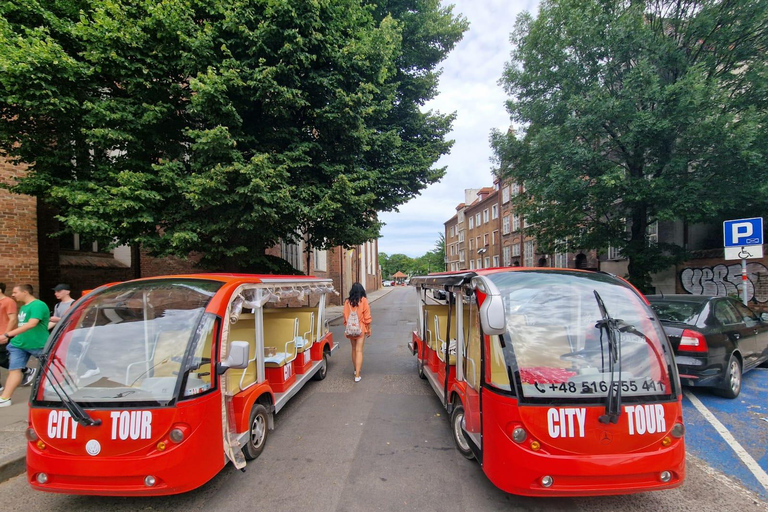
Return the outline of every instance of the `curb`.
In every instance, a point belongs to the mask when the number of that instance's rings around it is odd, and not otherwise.
[[[26,471],[26,462],[25,458],[26,454],[26,448],[24,448],[0,457],[0,484],[23,473]]]
[[[26,471],[26,443],[25,447],[0,457],[0,484],[23,473]],[[377,294],[376,298],[371,298],[369,302],[374,302],[382,297],[386,296],[393,288],[389,288],[384,292]],[[336,321],[343,317],[343,311],[337,314],[332,318],[327,319],[328,323]]]

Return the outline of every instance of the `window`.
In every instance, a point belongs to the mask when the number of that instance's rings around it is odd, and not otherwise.
[[[465,260],[465,252],[464,250],[460,250],[459,253],[459,260],[460,262],[464,262]]]
[[[608,260],[618,260],[622,259],[621,252],[620,248],[609,246],[608,249]]]
[[[477,258],[476,263],[476,268],[479,269],[483,268],[482,265],[482,260],[481,258]]]
[[[475,225],[479,227],[481,224],[481,214],[479,211],[475,216]]]
[[[468,228],[471,229],[475,228],[474,227],[474,218],[470,216],[469,219],[469,224]]]
[[[322,250],[314,249],[315,270],[322,271],[327,271],[327,250]]]
[[[510,247],[512,247],[512,256],[515,257],[519,257],[520,255],[520,244],[518,243],[516,243]]]
[[[489,210],[487,209],[486,208],[483,212],[483,223],[488,223],[489,221]]]
[[[523,222],[523,228],[528,228],[530,225],[526,217],[525,219],[524,217]]]
[[[518,214],[513,214],[512,219],[512,232],[516,232],[520,230],[520,218]]]
[[[463,210],[458,213],[458,223],[460,224],[464,223],[465,219],[464,211]]]
[[[60,249],[71,251],[90,252],[100,252],[99,247],[97,242],[89,241],[84,237],[77,233],[75,234],[64,234],[59,239],[59,245]]]
[[[450,229],[450,237],[454,237],[454,226],[451,226]]]
[[[510,253],[511,255],[510,246],[504,246],[502,250],[503,261],[503,265],[506,266],[510,266],[511,264],[511,260]]]
[[[483,235],[483,244],[484,246],[488,246],[489,245],[488,240],[489,240],[489,236],[487,233]]]
[[[493,258],[493,266],[495,267],[499,267],[499,257],[498,255],[494,255]]]
[[[502,233],[505,234],[509,234],[510,232],[510,219],[508,215],[504,216],[502,224]]]
[[[469,250],[471,251],[473,248],[473,239],[470,238],[469,243]]]
[[[295,243],[287,243],[283,241],[281,244],[281,251],[282,257],[292,265],[295,269],[300,271],[303,270],[302,263],[302,248],[303,242]]]
[[[464,242],[465,240],[465,236],[463,231],[460,231],[459,234],[459,242]]]
[[[492,219],[497,219],[499,216],[498,204],[494,204],[492,207],[492,213],[491,215]]]
[[[477,249],[481,248],[480,241],[480,236],[477,236],[476,239],[476,247]]]
[[[496,230],[492,232],[492,245],[496,246],[498,239],[498,230]]]
[[[524,259],[524,266],[530,267],[534,266],[534,241],[530,240],[524,243],[524,252],[525,250]]]
[[[490,257],[486,256],[484,259],[484,262],[485,268],[490,268]]]
[[[649,246],[656,245],[658,244],[658,221],[657,221],[647,226],[646,232],[647,234],[647,241]]]
[[[558,268],[568,268],[568,266],[567,253],[555,253],[555,267]]]
[[[475,268],[475,264],[474,260],[470,260],[470,270],[474,270]]]
[[[511,185],[511,195],[514,197],[518,196],[520,193],[520,187],[518,183],[515,183]]]
[[[451,253],[450,251],[451,256],[455,256],[455,246],[453,243],[450,247],[451,251]]]
[[[510,198],[510,190],[509,186],[505,186],[502,190],[502,203],[505,204],[509,202]]]

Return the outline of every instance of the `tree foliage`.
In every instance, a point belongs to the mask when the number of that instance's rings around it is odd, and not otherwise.
[[[395,273],[399,271],[412,276],[445,271],[445,238],[443,233],[440,233],[434,249],[421,256],[413,258],[403,254],[396,254],[388,255],[385,253],[379,253],[379,263],[382,269],[382,278],[389,281]]]
[[[56,205],[64,229],[104,243],[138,243],[158,255],[203,252],[208,264],[235,270],[264,266],[264,249],[303,232],[311,247],[351,246],[379,236],[378,212],[394,209],[445,174],[432,166],[452,145],[445,139],[454,116],[418,110],[435,93],[438,75],[434,69],[460,39],[468,24],[434,0],[385,1],[339,0],[71,0],[66,2],[22,0],[0,3],[0,150],[17,162],[29,163],[29,173],[11,190],[37,196]]]
[[[545,0],[537,17],[521,14],[511,37],[515,50],[501,80],[510,97],[507,106],[518,132],[494,133],[491,138],[501,175],[525,184],[527,191],[516,203],[530,223],[544,250],[553,250],[565,244],[586,248],[618,247],[629,260],[629,278],[642,288],[648,288],[650,273],[663,269],[681,257],[680,248],[647,243],[647,227],[656,221],[718,222],[731,215],[749,216],[767,211],[768,142],[768,3],[764,0],[666,0],[629,2],[617,0]]]

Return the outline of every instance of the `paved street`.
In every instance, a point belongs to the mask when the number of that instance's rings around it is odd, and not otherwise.
[[[276,418],[276,425],[260,458],[249,464],[244,474],[228,466],[204,487],[184,495],[160,498],[97,498],[48,494],[32,491],[21,475],[0,485],[0,500],[5,510],[86,511],[181,510],[218,510],[222,511],[267,510],[274,512],[308,509],[320,511],[410,510],[471,511],[525,510],[654,511],[768,511],[768,501],[698,459],[704,451],[689,450],[687,482],[676,490],[627,496],[574,499],[535,499],[507,495],[492,485],[475,462],[464,459],[454,448],[447,416],[427,382],[417,377],[415,359],[405,347],[415,323],[415,293],[411,287],[396,288],[372,304],[373,336],[367,341],[361,383],[354,383],[350,352],[339,325],[333,327],[335,339],[342,344],[330,361],[328,377],[323,381],[309,383]],[[733,406],[748,407],[737,400]]]

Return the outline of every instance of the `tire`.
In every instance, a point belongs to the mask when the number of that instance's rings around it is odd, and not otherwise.
[[[464,415],[464,409],[460,402],[457,402],[454,406],[451,416],[451,428],[457,449],[464,457],[470,460],[474,459],[475,457],[463,433]]]
[[[320,381],[325,379],[327,375],[328,367],[328,352],[324,351],[320,369],[312,376],[313,380]]]
[[[742,367],[738,358],[733,354],[731,354],[723,380],[722,386],[718,391],[719,394],[724,397],[734,399],[740,394],[742,383]]]
[[[424,371],[424,364],[421,359],[417,359],[417,368],[418,374],[420,378],[426,380],[426,375]]]
[[[268,414],[267,409],[261,404],[255,403],[250,415],[248,440],[243,448],[243,452],[246,460],[254,460],[259,456],[265,447],[268,435]]]

